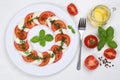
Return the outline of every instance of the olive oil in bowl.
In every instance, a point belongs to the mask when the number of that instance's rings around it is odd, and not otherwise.
[[[105,25],[108,20],[110,17],[110,11],[108,7],[104,5],[100,5],[96,6],[93,10],[91,10],[88,16],[90,23],[95,26],[101,26]]]

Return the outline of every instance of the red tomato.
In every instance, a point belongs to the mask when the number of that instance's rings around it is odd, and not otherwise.
[[[87,35],[89,36],[86,36],[84,40],[84,44],[89,48],[95,48],[96,47],[98,43],[98,38],[97,40],[96,36],[92,35]]]
[[[55,20],[52,24],[52,25],[51,27],[53,31],[55,31],[60,28],[62,28],[66,29],[66,24],[61,20]]]
[[[61,47],[57,45],[53,45],[51,48],[52,51],[55,51],[55,58],[54,63],[60,60],[62,56],[62,50],[58,51],[58,49]]]
[[[23,31],[18,28],[18,26],[16,26],[15,31],[15,35],[21,40],[23,40],[27,38],[27,32]]]
[[[33,58],[38,56],[36,51],[34,50],[32,50],[30,55],[33,55],[31,56],[25,56],[27,57],[23,56],[21,57],[27,62],[32,62],[36,59]]]
[[[38,21],[39,19],[40,24],[45,25],[47,25],[46,20],[48,17],[56,16],[55,15],[53,12],[49,11],[44,11],[46,12],[42,12],[41,15],[40,14]]]
[[[104,56],[109,59],[115,59],[116,57],[116,51],[114,49],[110,48],[106,49],[104,52]]]
[[[25,18],[25,27],[31,29],[33,27],[37,25],[38,24],[36,24],[32,21],[31,21],[33,18],[33,14],[35,13],[32,13],[28,14]]]
[[[89,70],[93,70],[97,68],[99,64],[99,62],[93,55],[89,55],[88,58],[87,56],[84,62],[84,64]]]
[[[43,57],[44,58],[45,58],[39,66],[44,66],[48,64],[50,59],[50,54],[48,52],[44,52],[42,53]]]
[[[28,51],[29,46],[27,41],[23,44],[19,44],[14,41],[14,44],[15,48],[19,51],[23,51],[24,53],[27,49]]]
[[[75,4],[71,3],[67,6],[67,10],[69,13],[70,14],[73,16],[77,15],[78,13],[77,6],[76,8]]]
[[[66,40],[64,41],[68,47],[69,43],[70,45],[70,37],[66,34],[57,34],[55,37],[55,41],[57,42],[58,41],[62,41],[62,37],[63,38]]]

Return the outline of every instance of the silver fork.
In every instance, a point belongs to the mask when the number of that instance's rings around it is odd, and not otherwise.
[[[78,26],[78,29],[80,33],[80,48],[78,60],[77,65],[77,70],[80,70],[81,68],[81,52],[82,44],[83,34],[86,28],[86,18],[80,18]]]

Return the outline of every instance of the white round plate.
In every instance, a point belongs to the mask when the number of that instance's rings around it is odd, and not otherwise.
[[[28,6],[20,11],[20,12],[17,13],[19,14],[16,14],[9,24],[8,27],[6,35],[6,46],[8,54],[11,59],[16,66],[23,71],[30,74],[38,76],[46,76],[51,75],[58,72],[62,70],[67,66],[69,65],[72,60],[78,49],[79,45],[79,33],[77,29],[77,28],[72,20],[68,14],[64,11],[62,9],[50,4],[35,4]],[[35,12],[40,11],[38,12],[48,11],[48,10],[55,13],[57,17],[58,16],[61,19],[68,25],[72,25],[75,30],[76,33],[74,34],[69,30],[68,29],[68,34],[69,34],[71,38],[71,42],[69,46],[67,51],[63,55],[61,60],[53,64],[49,64],[49,65],[42,67],[40,67],[36,65],[34,65],[30,63],[26,63],[21,57],[21,56],[17,50],[15,49],[14,44],[14,28],[15,28],[17,23],[25,17],[28,13]]]

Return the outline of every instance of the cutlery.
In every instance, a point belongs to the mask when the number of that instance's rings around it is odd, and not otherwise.
[[[80,70],[81,68],[81,52],[82,44],[83,34],[86,28],[86,18],[80,18],[78,26],[78,29],[80,33],[80,48],[78,60],[77,65],[77,70]]]

